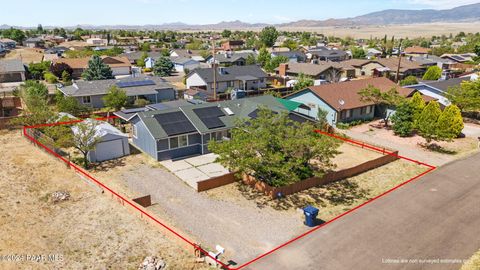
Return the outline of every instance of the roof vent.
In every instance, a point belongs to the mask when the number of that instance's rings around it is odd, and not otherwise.
[[[224,109],[227,114],[230,115],[234,115],[233,111],[229,108],[227,107],[224,108]]]

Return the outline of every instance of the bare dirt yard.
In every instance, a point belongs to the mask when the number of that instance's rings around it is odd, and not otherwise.
[[[146,256],[153,255],[163,258],[170,269],[209,269],[204,265],[194,263],[193,255],[185,251],[165,237],[151,225],[146,223],[106,195],[100,193],[82,180],[71,170],[67,169],[65,165],[30,143],[22,137],[19,130],[13,131],[0,131],[0,250],[0,269],[136,269]],[[62,202],[53,203],[50,194],[60,190],[70,192],[70,199]],[[34,262],[25,255],[39,255],[47,257]],[[9,261],[5,258],[10,255],[18,255],[17,261]],[[54,259],[48,261],[48,255],[57,255]]]
[[[344,133],[350,137],[373,144],[399,150],[399,154],[437,166],[441,165],[462,157],[475,153],[478,149],[478,136],[480,136],[480,125],[466,123],[463,131],[466,136],[462,138],[457,138],[450,142],[444,141],[434,143],[438,146],[438,150],[429,150],[424,147],[425,140],[417,134],[410,137],[403,137],[396,136],[391,128],[386,128],[378,120],[369,123],[365,123],[351,128],[348,130],[341,130],[340,132]]]
[[[7,59],[20,59],[24,64],[37,63],[42,61],[44,56],[43,53],[31,48],[16,48],[10,52],[4,57]]]

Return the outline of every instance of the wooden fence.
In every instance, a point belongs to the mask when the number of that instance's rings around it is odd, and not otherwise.
[[[350,168],[345,169],[328,173],[322,177],[312,177],[290,185],[279,187],[272,187],[264,182],[260,181],[249,175],[243,175],[242,178],[243,182],[251,186],[273,198],[277,198],[280,193],[283,196],[288,195],[308,189],[317,186],[323,185],[344,179],[363,173],[369,170],[374,169],[389,163],[398,159],[398,151],[396,151],[391,153]]]
[[[197,182],[197,192],[205,191],[211,189],[226,185],[232,183],[236,181],[235,175],[236,174],[232,172],[221,176],[215,177],[205,180]]]

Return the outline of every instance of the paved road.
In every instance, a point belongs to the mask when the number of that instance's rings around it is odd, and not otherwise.
[[[414,264],[382,263],[382,259],[467,259],[480,248],[480,154],[448,164],[353,212],[299,240],[261,259],[244,269],[333,269],[338,270],[349,269],[459,269],[461,264]]]

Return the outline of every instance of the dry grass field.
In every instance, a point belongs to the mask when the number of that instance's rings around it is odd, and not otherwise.
[[[80,179],[72,170],[68,170],[65,165],[31,144],[21,136],[19,129],[14,131],[0,131],[0,155],[2,159],[0,165],[0,258],[9,255],[24,255],[23,259],[14,262],[0,259],[0,269],[136,269],[146,256],[153,255],[163,258],[170,269],[209,269],[204,265],[194,263],[194,257],[166,238],[151,225],[146,223],[106,195],[103,195]],[[69,200],[53,204],[50,198],[51,193],[60,190],[68,191],[71,196]],[[27,260],[25,255],[58,255],[55,260],[42,259],[38,261]]]

